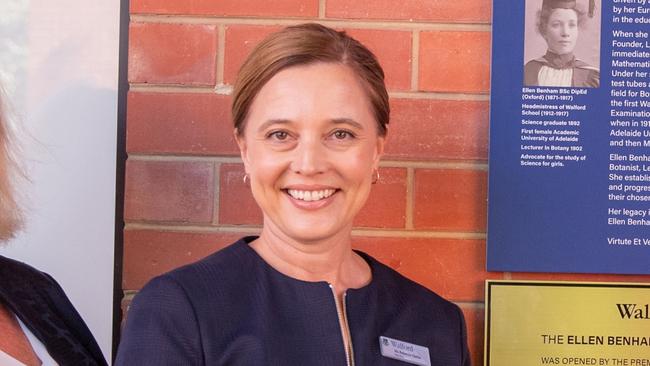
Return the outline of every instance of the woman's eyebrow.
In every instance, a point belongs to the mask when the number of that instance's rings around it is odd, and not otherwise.
[[[336,118],[331,120],[332,123],[336,125],[341,124],[346,124],[350,125],[355,128],[359,129],[363,129],[364,128],[362,124],[352,119],[348,118]]]
[[[287,119],[270,119],[261,124],[259,128],[258,127],[258,131],[262,131],[268,128],[273,125],[279,124],[282,125],[286,125],[291,123],[291,121]]]

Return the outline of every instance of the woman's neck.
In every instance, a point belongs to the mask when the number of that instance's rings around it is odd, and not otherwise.
[[[339,296],[349,288],[359,288],[370,282],[371,276],[370,268],[364,259],[352,251],[350,231],[343,232],[333,237],[322,240],[306,243],[302,243],[287,236],[271,227],[273,225],[265,225],[259,238],[249,245],[270,265],[280,272],[292,278],[310,282],[325,281],[332,285]]]
[[[557,68],[569,68],[574,66],[575,58],[573,53],[558,54],[549,49],[544,57],[551,65]]]

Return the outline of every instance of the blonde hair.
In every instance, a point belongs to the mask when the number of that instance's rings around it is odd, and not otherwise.
[[[24,175],[16,160],[16,147],[13,138],[13,134],[7,118],[7,104],[4,91],[0,85],[0,242],[6,241],[14,237],[17,231],[22,227],[23,221],[23,212],[18,204],[15,188],[16,180]]]

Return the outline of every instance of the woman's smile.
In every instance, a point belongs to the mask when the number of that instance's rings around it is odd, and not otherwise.
[[[327,198],[331,197],[336,191],[335,189],[311,190],[287,189],[286,192],[293,198],[298,200],[310,202],[315,201],[320,201]]]
[[[335,194],[339,191],[335,189],[322,189],[316,190],[300,189],[288,189],[283,190],[286,194],[287,198],[295,208],[299,209],[304,215],[311,211],[322,210],[331,204],[337,198]]]

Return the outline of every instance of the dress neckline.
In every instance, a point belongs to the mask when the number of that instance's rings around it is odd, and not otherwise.
[[[565,54],[558,54],[548,50],[544,56],[544,59],[546,59],[550,66],[559,69],[564,69],[573,68],[575,65],[575,56],[572,52]]]
[[[283,278],[291,282],[304,286],[312,286],[316,285],[320,287],[325,286],[330,287],[330,283],[326,281],[308,281],[295,278],[281,272],[272,266],[261,257],[249,244],[258,238],[258,236],[247,236],[242,238],[238,241],[247,253],[257,262],[259,262],[262,267],[266,272]],[[353,251],[361,257],[369,266],[371,274],[371,278],[369,282],[358,288],[348,288],[347,291],[358,291],[366,289],[369,289],[374,286],[376,274],[377,274],[375,263],[369,255],[361,251],[353,249]]]

